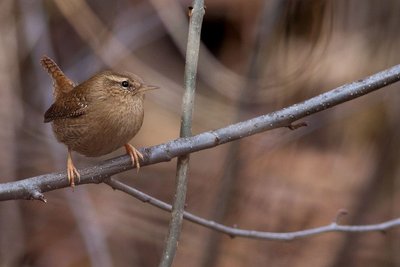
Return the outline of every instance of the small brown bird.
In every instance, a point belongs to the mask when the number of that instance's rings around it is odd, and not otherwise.
[[[89,157],[95,157],[104,155],[124,146],[132,161],[133,165],[140,169],[139,157],[143,160],[143,155],[128,142],[134,137],[142,126],[144,115],[143,103],[144,99],[144,92],[158,87],[145,84],[141,78],[131,73],[107,71],[100,72],[81,84],[76,85],[69,79],[64,74],[54,61],[45,55],[40,62],[53,79],[55,103],[44,113],[44,123],[52,122],[52,127],[58,141],[65,144],[68,148],[67,169],[68,180],[72,188],[75,184],[75,177],[79,182],[80,176],[72,161],[71,150]]]

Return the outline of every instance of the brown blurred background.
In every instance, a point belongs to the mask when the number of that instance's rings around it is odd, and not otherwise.
[[[229,225],[264,231],[295,231],[330,223],[339,209],[347,209],[350,214],[339,221],[348,224],[376,223],[399,216],[400,208],[399,158],[400,154],[399,83],[374,93],[307,118],[308,127],[295,130],[279,129],[191,155],[187,210],[203,217]],[[43,123],[43,114],[52,102],[51,81],[38,62],[44,53],[55,59],[70,78],[79,83],[103,68],[120,68],[139,74],[147,81],[163,89],[147,93],[145,122],[140,133],[132,142],[138,147],[154,145],[176,138],[179,132],[180,112],[189,1],[139,0],[100,1],[64,0],[50,1],[2,0],[0,7],[0,182],[6,182],[65,169],[66,149],[56,142],[49,125]],[[194,121],[194,133],[217,128],[278,109],[363,77],[400,62],[399,44],[400,2],[396,0],[337,0],[333,1],[303,0],[236,1],[215,0],[206,2]],[[158,266],[168,226],[169,214],[134,199],[105,185],[86,185],[47,193],[48,204],[35,201],[11,201],[0,203],[0,266]],[[217,267],[234,266],[400,266],[400,233],[398,229],[383,233],[348,234],[332,233],[290,242],[274,242],[228,237],[185,221],[174,266]],[[174,193],[175,161],[144,167],[138,175],[132,170],[115,177],[169,203]],[[87,158],[74,154],[77,167],[89,166],[103,160]],[[124,153],[120,150],[104,159]]]

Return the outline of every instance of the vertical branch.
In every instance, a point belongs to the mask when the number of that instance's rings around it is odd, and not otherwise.
[[[201,27],[204,14],[204,0],[194,0],[193,8],[189,12],[190,19],[187,46],[185,67],[184,82],[185,92],[183,98],[181,124],[180,137],[188,137],[192,135],[191,129],[192,127],[192,119],[196,80],[197,69],[200,40]],[[175,194],[168,234],[161,261],[159,267],[167,267],[171,266],[176,252],[182,224],[187,188],[187,173],[189,161],[189,155],[186,155],[178,157],[176,179],[176,192]]]

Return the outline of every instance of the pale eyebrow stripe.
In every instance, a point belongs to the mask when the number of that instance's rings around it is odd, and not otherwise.
[[[108,79],[112,81],[117,82],[119,83],[124,81],[129,80],[127,77],[118,76],[114,75],[111,75],[107,76],[107,78]]]

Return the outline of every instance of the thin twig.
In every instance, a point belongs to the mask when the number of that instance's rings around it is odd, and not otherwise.
[[[183,215],[185,219],[194,223],[227,235],[231,237],[239,237],[256,239],[269,240],[286,241],[314,236],[328,232],[378,232],[376,231],[384,232],[392,228],[399,227],[400,225],[400,218],[393,219],[382,223],[366,225],[356,225],[352,226],[348,225],[339,225],[336,218],[333,222],[328,225],[304,230],[291,232],[269,232],[241,229],[235,227],[231,227],[200,217],[188,212],[184,212]],[[172,206],[158,199],[148,195],[119,181],[113,179],[109,179],[104,182],[115,189],[128,194],[140,200],[165,211],[171,212]]]
[[[200,41],[200,37],[202,22],[204,14],[204,0],[195,0],[193,8],[191,11],[188,36],[186,56],[184,81],[185,93],[183,97],[182,112],[180,135],[181,138],[190,137],[192,134],[192,118],[194,106],[194,100],[196,84],[196,80]],[[172,210],[168,234],[159,267],[167,267],[171,266],[175,256],[182,227],[184,208],[186,199],[187,183],[188,180],[187,175],[189,164],[189,153],[178,157],[176,179],[176,190]]]
[[[282,127],[288,127],[294,122],[305,117],[359,97],[372,92],[400,80],[400,64],[375,74],[368,77],[339,87],[332,90],[309,99],[277,111],[224,127],[219,129],[201,133],[192,137],[175,139],[166,143],[142,149],[140,151],[144,156],[141,166],[169,161],[175,157],[211,148],[223,144],[259,133]],[[0,184],[0,201],[4,200],[21,199],[38,199],[42,193],[62,188],[69,187],[65,171],[37,176],[18,181]],[[133,168],[129,156],[125,155],[119,157],[113,158],[93,166],[79,170],[81,177],[80,182],[76,184],[101,183],[104,179],[113,175]]]

